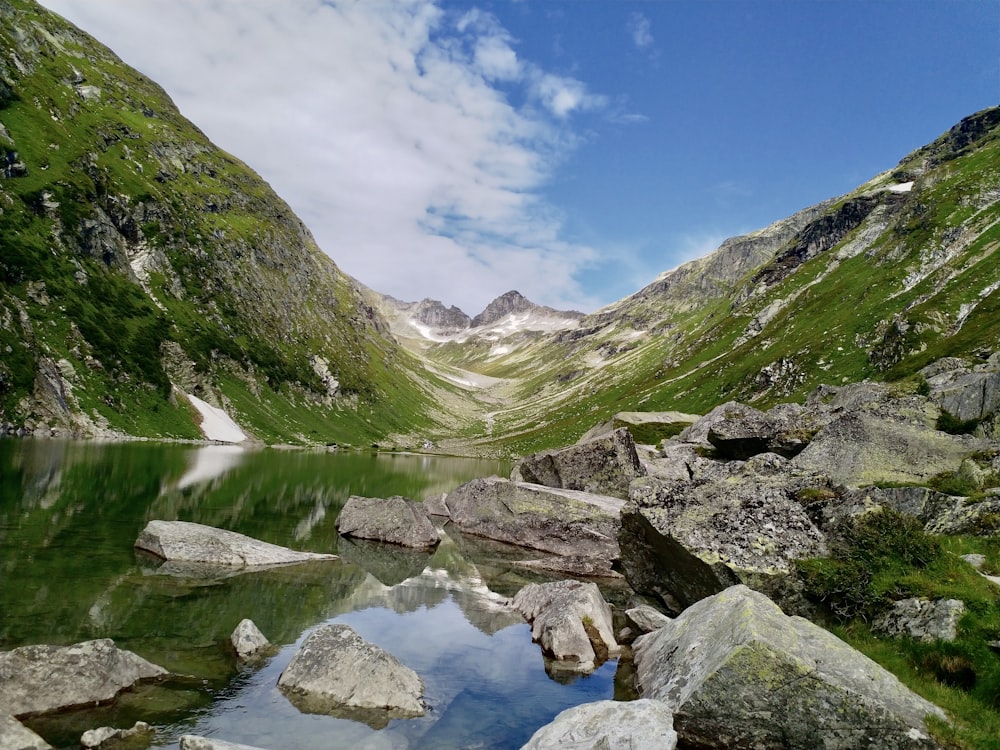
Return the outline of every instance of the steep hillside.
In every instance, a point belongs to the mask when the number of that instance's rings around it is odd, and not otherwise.
[[[386,324],[357,288],[317,247],[306,227],[254,172],[216,147],[182,117],[164,91],[85,34],[28,0],[0,0],[0,248],[0,425],[41,433],[106,434],[200,437],[199,416],[184,393],[225,408],[248,433],[270,442],[372,442],[392,432],[419,432],[433,424],[428,414],[437,395],[419,364],[390,338]]]
[[[581,320],[577,329],[554,334],[489,363],[488,373],[514,377],[519,387],[508,396],[507,408],[490,415],[494,433],[487,441],[515,454],[575,440],[589,427],[620,411],[673,409],[701,413],[730,398],[765,405],[802,397],[820,383],[906,379],[931,360],[944,356],[978,358],[996,350],[1000,335],[1000,108],[971,115],[928,146],[904,158],[896,169],[879,175],[850,194],[807,209],[764,230],[728,241],[712,254],[664,274],[640,292]]]

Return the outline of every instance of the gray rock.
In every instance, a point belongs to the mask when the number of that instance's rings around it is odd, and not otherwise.
[[[856,487],[879,484],[898,483],[921,484],[937,474],[957,470],[962,461],[980,447],[980,442],[963,436],[952,436],[919,424],[907,423],[863,413],[849,412],[824,427],[792,462],[794,470],[825,475],[837,483]]]
[[[128,747],[133,748],[151,745],[153,738],[153,729],[147,722],[138,721],[129,729],[120,729],[109,727],[103,727],[86,731],[81,737],[80,741],[81,747],[91,750],[105,746],[113,746],[124,740],[131,740]],[[142,742],[138,740],[142,735]]]
[[[716,407],[681,432],[677,437],[678,442],[694,444],[706,448],[713,448],[708,436],[712,426],[718,422],[752,409],[737,402],[726,402]]]
[[[637,455],[633,438],[626,428],[620,428],[607,435],[597,437],[587,442],[554,451],[547,451],[524,457],[517,464],[512,473],[512,480],[623,498],[627,498],[630,481],[646,473]]]
[[[673,750],[677,744],[677,735],[673,727],[673,715],[663,702],[641,699],[627,702],[607,700],[584,704],[563,711],[550,723],[537,730],[522,750],[641,750]]]
[[[435,547],[440,541],[440,535],[429,519],[423,504],[398,496],[385,499],[350,496],[336,521],[338,532],[345,536],[380,541],[418,549]]]
[[[923,723],[929,714],[944,718],[943,711],[908,690],[891,674],[825,630],[799,617],[788,617],[766,597],[741,585],[699,602],[655,632],[639,638],[634,646],[638,682],[642,696],[663,701],[672,712],[680,741],[695,747],[772,748],[839,750],[869,748],[936,748]]]
[[[722,458],[745,459],[757,454],[770,451],[770,447],[776,436],[776,426],[764,413],[745,405],[733,403],[722,413],[721,418],[715,420],[710,424],[707,435],[707,439]]]
[[[659,598],[675,614],[699,600],[741,582],[781,599],[796,610],[807,611],[808,606],[799,594],[794,569],[794,560],[826,555],[825,537],[796,499],[797,482],[780,471],[786,460],[772,454],[761,454],[724,480],[682,483],[646,478],[633,483],[631,502],[623,510],[620,538],[622,570],[635,592]]]
[[[230,642],[237,655],[241,658],[247,659],[270,647],[270,643],[252,620],[244,618],[237,626],[230,637]]]
[[[944,509],[924,524],[925,531],[932,534],[955,535],[963,534],[972,535],[993,536],[1000,532],[1000,497],[993,496],[979,501],[972,501],[964,497],[952,498],[953,502],[951,506]]]
[[[287,564],[307,561],[336,559],[335,555],[295,551],[248,537],[238,533],[190,522],[153,520],[148,523],[137,539],[135,547],[166,560],[246,567]]]
[[[309,635],[279,678],[278,685],[288,699],[303,712],[329,714],[363,721],[376,728],[384,727],[392,718],[415,717],[424,715],[423,696],[424,686],[419,676],[388,652],[365,641],[349,625],[329,624],[318,628]]]
[[[921,371],[924,375],[930,388],[930,398],[946,412],[961,421],[981,421],[1000,411],[1000,373],[994,369],[983,371],[973,371],[970,367],[960,360],[949,358]]]
[[[971,553],[960,556],[968,563],[977,570],[981,569],[985,563],[985,555],[975,553]]]
[[[118,649],[110,638],[80,642],[69,646],[31,645],[0,653],[0,706],[16,717],[43,713],[78,706],[111,701],[122,691],[141,681],[167,676],[167,671],[127,650]]]
[[[261,748],[254,746],[229,742],[221,740],[194,735],[183,735],[180,739],[180,750],[262,750]]]
[[[546,584],[530,584],[521,589],[512,600],[512,604],[532,625],[532,639],[540,644],[545,654],[557,660],[577,663],[573,668],[589,672],[612,655],[616,655],[620,649],[614,637],[611,611],[596,584],[565,580]]]
[[[472,480],[451,492],[447,499],[453,523],[465,533],[561,555],[581,555],[615,560],[619,555],[617,539],[620,522],[620,511],[625,501],[611,497],[510,481],[496,477]]]
[[[447,497],[447,493],[440,493],[429,497],[425,498],[423,503],[424,509],[429,516],[437,516],[445,518],[450,518],[450,511],[447,506],[446,501]]]
[[[35,733],[23,725],[16,719],[8,714],[0,713],[0,750],[51,750],[51,746]]]
[[[895,602],[890,610],[872,624],[873,630],[878,633],[892,637],[905,636],[925,642],[942,641],[954,641],[957,637],[958,623],[967,610],[964,601],[953,599],[932,601],[918,598],[911,598]]]
[[[626,620],[629,626],[636,632],[640,634],[645,634],[656,630],[670,622],[671,618],[653,607],[646,605],[639,605],[625,610]]]

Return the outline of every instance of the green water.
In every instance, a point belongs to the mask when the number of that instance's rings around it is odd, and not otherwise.
[[[536,556],[451,532],[432,555],[339,540],[333,523],[349,495],[426,497],[448,491],[471,478],[510,471],[503,462],[425,456],[241,449],[229,446],[0,440],[0,650],[36,642],[66,644],[104,636],[179,675],[165,684],[142,687],[109,706],[25,722],[56,747],[75,747],[82,732],[97,725],[130,726],[139,718],[155,725],[154,747],[175,747],[181,734],[196,733],[277,750],[324,748],[517,748],[540,726],[567,706],[614,696],[614,662],[585,678],[550,677],[526,624],[499,603],[536,577],[508,564],[514,558]],[[299,713],[275,687],[279,675],[311,628],[329,621],[347,622],[367,639],[389,650],[423,677],[431,710],[421,719],[397,720],[378,730],[352,720]],[[171,570],[136,553],[131,545],[147,521],[154,519],[194,521],[233,530],[291,548],[341,554],[341,560],[238,575]],[[242,618],[251,618],[280,650],[261,665],[239,665],[224,644]]]

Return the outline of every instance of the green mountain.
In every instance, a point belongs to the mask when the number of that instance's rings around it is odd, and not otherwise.
[[[849,194],[806,209],[763,230],[727,241],[712,254],[667,272],[639,292],[581,320],[578,327],[545,336],[504,356],[485,355],[483,347],[462,349],[449,342],[426,350],[430,357],[504,380],[503,407],[490,406],[493,435],[469,442],[518,454],[575,441],[590,427],[621,411],[678,410],[700,414],[729,399],[766,407],[780,401],[799,400],[820,383],[911,379],[921,367],[942,356],[982,358],[1000,347],[1000,189],[1000,109],[993,108],[968,117],[933,142]]]
[[[247,432],[265,441],[373,443],[392,433],[420,431],[437,423],[430,416],[436,387],[421,365],[393,341],[382,318],[363,299],[360,287],[319,250],[307,229],[261,178],[234,157],[217,148],[179,113],[164,91],[84,33],[28,0],[0,0],[0,209],[0,426],[39,433],[114,434],[200,438],[200,415],[184,394],[226,409]]]

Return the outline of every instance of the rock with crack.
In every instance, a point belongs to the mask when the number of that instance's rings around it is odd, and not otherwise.
[[[561,665],[576,671],[590,672],[611,656],[621,651],[614,637],[611,610],[596,584],[569,580],[543,584],[530,584],[521,589],[512,600],[512,605],[532,624],[532,639],[539,643],[546,655],[565,664]]]
[[[424,685],[419,676],[388,652],[364,640],[349,626],[341,624],[328,624],[318,628],[310,634],[280,676],[278,686],[290,701],[303,712],[326,714],[362,721],[377,729],[386,726],[391,719],[422,716],[425,711],[423,700]]]
[[[110,702],[121,692],[140,682],[165,677],[168,671],[129,651],[120,649],[109,639],[98,639],[67,646],[31,645],[0,653],[0,704],[4,711],[18,717],[34,715],[79,706]]]
[[[423,504],[398,496],[383,499],[350,496],[336,520],[337,530],[341,535],[389,543],[407,547],[423,549],[435,547],[440,541],[440,534],[430,520]]]
[[[626,702],[607,700],[583,704],[563,711],[551,722],[537,730],[522,750],[635,750],[639,749],[672,750],[677,746],[677,734],[674,729],[672,712],[661,702],[647,699]]]
[[[690,748],[772,748],[842,750],[873,747],[929,750],[938,746],[927,733],[925,721],[929,715],[944,719],[942,710],[908,690],[893,675],[828,632],[802,618],[786,616],[770,599],[744,586],[735,586],[696,604],[653,633],[638,638],[634,645],[637,679],[642,696],[662,701],[671,709],[681,743]]]
[[[451,492],[446,499],[453,523],[465,533],[560,555],[578,555],[615,560],[619,554],[617,538],[620,525],[620,511],[625,502],[617,498],[506,480],[497,476],[472,480]]]
[[[519,461],[512,472],[512,480],[621,498],[627,498],[630,481],[646,473],[638,457],[632,436],[626,428],[620,428],[608,434],[596,437],[586,442],[553,451],[547,451],[526,456]]]
[[[262,541],[234,532],[191,522],[152,520],[142,531],[136,541],[135,547],[165,560],[242,567],[277,565],[319,560],[337,560],[336,555],[296,551]]]

